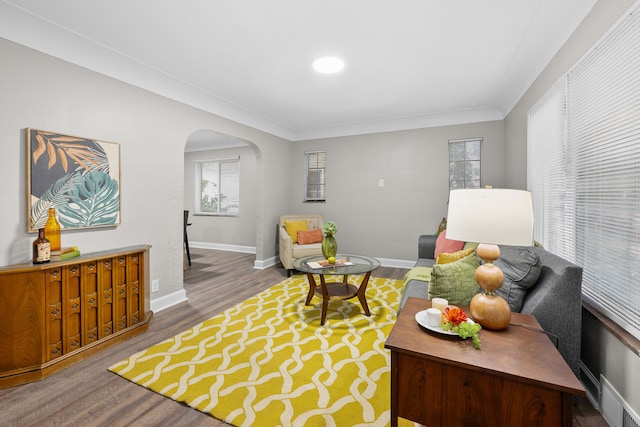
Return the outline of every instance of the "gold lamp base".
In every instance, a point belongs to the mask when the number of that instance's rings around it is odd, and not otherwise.
[[[484,260],[485,264],[479,266],[475,273],[475,279],[479,286],[483,288],[485,292],[475,295],[470,302],[470,308],[471,316],[484,328],[494,330],[500,330],[504,329],[509,325],[511,317],[511,311],[507,301],[492,292],[501,287],[504,281],[504,276],[502,270],[491,263],[500,256],[499,246],[495,245],[479,244],[477,250],[478,256]]]
[[[511,317],[511,311],[507,302],[501,297],[497,295],[493,295],[481,293],[474,296],[470,303],[470,311],[472,318],[480,324],[484,328],[492,330],[500,330],[504,329],[509,325]]]

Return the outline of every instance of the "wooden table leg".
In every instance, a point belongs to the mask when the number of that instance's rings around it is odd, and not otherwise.
[[[371,273],[372,272],[367,272],[364,277],[358,289],[357,296],[363,308],[366,315],[370,317],[370,312],[367,301],[365,296],[366,290]]]
[[[314,295],[315,291],[315,289],[317,285],[313,276],[313,274],[309,273],[306,274],[308,280],[309,288],[309,290],[305,304],[306,306],[310,305],[310,303]]]
[[[398,427],[398,377],[397,360],[397,356],[392,350],[391,355],[391,373],[390,396],[390,423],[391,427]]]
[[[324,325],[326,320],[326,316],[328,308],[328,303],[330,299],[330,296],[328,292],[325,280],[324,275],[321,274],[320,276],[322,295],[322,304],[321,321],[321,325]]]

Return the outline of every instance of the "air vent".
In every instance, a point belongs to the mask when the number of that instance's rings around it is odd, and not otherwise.
[[[640,427],[640,423],[637,416],[635,417],[625,408],[623,406],[623,415],[622,426],[625,427]]]
[[[602,415],[611,427],[640,427],[640,416],[636,415],[627,403],[613,387],[605,377],[601,375],[600,382],[602,388],[600,406]]]

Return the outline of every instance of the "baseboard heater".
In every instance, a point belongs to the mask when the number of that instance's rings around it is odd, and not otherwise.
[[[584,386],[589,400],[594,407],[599,410],[606,422],[612,427],[640,427],[640,416],[633,411],[628,404],[606,378],[601,374],[599,379],[595,377],[585,365],[581,362],[580,366],[581,374],[581,380]]]

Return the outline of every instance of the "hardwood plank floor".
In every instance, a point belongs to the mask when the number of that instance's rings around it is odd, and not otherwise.
[[[208,318],[285,279],[287,274],[280,266],[261,270],[253,269],[255,255],[193,248],[191,252],[192,264],[184,274],[184,283],[189,300],[155,314],[147,332],[105,350],[42,381],[0,390],[0,425],[5,426],[147,426],[228,426],[221,421],[143,388],[107,371],[108,367],[138,351],[171,337]],[[586,399],[582,399],[575,409],[574,426],[589,427],[608,426]],[[402,279],[407,269],[382,267],[373,272],[373,276]]]

